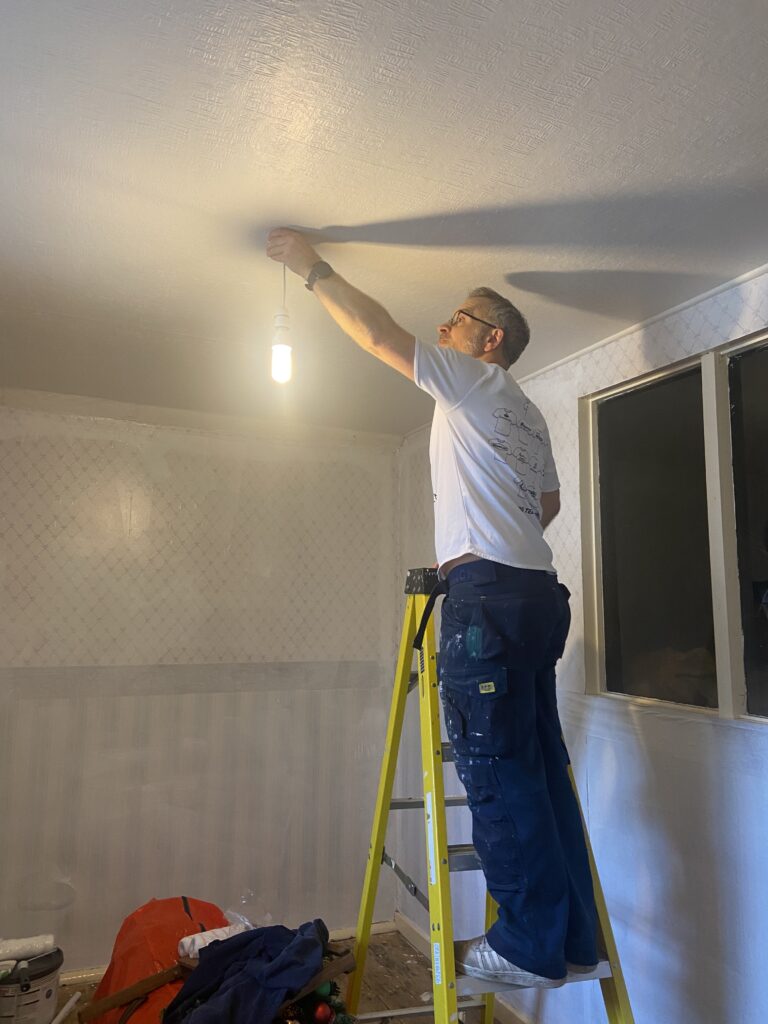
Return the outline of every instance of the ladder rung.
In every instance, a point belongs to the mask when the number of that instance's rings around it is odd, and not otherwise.
[[[432,1016],[434,1012],[434,1006],[431,1002],[420,1006],[407,1007],[394,1009],[388,1009],[355,1014],[355,1021],[386,1022],[396,1018],[426,1016]],[[471,998],[459,1001],[457,1007],[459,1013],[467,1009],[481,1007],[485,1005],[482,999]]]
[[[449,871],[458,871],[481,870],[481,863],[473,844],[448,845],[448,849]]]
[[[390,810],[396,810],[416,808],[424,808],[424,798],[412,797],[397,797],[391,799]],[[462,807],[467,806],[467,797],[460,795],[449,795],[444,798],[445,807]]]

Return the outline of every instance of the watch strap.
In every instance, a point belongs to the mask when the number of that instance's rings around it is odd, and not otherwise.
[[[319,260],[311,268],[305,284],[305,286],[308,290],[312,291],[317,280],[329,277],[333,272],[332,268],[326,261]]]

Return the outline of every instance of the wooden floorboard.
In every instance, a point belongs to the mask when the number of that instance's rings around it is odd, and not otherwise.
[[[370,945],[362,985],[359,1012],[423,1005],[432,1001],[432,975],[430,962],[397,931],[371,935]],[[431,1014],[416,1018],[391,1017],[391,1024],[433,1024],[434,1018]],[[468,1010],[465,1016],[466,1024],[474,1024],[479,1020],[480,1010]]]

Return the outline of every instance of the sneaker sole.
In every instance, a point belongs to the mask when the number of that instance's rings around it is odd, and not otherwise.
[[[465,975],[484,980],[523,987],[542,988],[559,988],[565,984],[566,978],[558,979],[550,979],[523,971],[515,972],[503,972],[496,973],[456,963],[456,969]]]

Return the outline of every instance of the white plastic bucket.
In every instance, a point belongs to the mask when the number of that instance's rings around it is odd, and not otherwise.
[[[24,973],[20,972],[18,965],[11,974],[5,977],[0,985],[0,1024],[50,1024],[56,1012],[60,970],[63,960],[61,949],[56,948],[50,952],[28,960]]]

